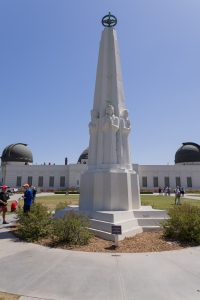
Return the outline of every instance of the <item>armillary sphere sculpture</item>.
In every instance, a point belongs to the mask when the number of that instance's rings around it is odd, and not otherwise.
[[[117,23],[117,18],[109,12],[109,14],[104,16],[102,19],[102,25],[105,27],[114,27]]]

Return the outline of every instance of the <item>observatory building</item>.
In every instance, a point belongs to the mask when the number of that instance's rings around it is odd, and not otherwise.
[[[0,176],[1,182],[11,187],[15,187],[20,188],[24,182],[29,182],[29,184],[38,187],[38,190],[45,191],[65,190],[69,188],[74,188],[79,189],[80,185],[80,178],[82,173],[87,169],[88,155],[88,149],[84,150],[77,159],[77,163],[69,164],[66,163],[66,159],[63,158],[63,165],[57,165],[48,163],[40,165],[34,164],[34,155],[29,147],[23,143],[15,143],[7,146],[3,151],[1,157]],[[157,191],[159,187],[163,188],[167,186],[173,190],[177,185],[182,186],[187,190],[200,190],[200,145],[192,142],[186,142],[175,151],[174,165],[145,165],[133,164],[133,168],[139,176],[140,189],[143,191]]]

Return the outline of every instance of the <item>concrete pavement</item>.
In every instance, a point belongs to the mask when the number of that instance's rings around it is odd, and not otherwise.
[[[193,300],[200,299],[200,247],[189,248],[184,250],[155,253],[120,254],[104,253],[89,253],[47,248],[35,244],[20,242],[9,232],[9,226],[16,220],[10,219],[11,224],[7,225],[1,225],[0,234],[0,291],[21,295],[20,300],[32,299],[73,300],[142,300],[150,299],[159,300]],[[14,218],[11,214],[9,218]]]
[[[185,194],[184,197],[181,197],[182,200],[186,199],[199,200],[200,200],[200,194]],[[158,195],[162,196],[169,197],[162,194],[161,195],[158,193],[154,193],[152,194],[142,194],[142,196],[160,196]],[[175,198],[175,194],[173,193],[171,193],[170,196],[171,197]]]
[[[15,221],[14,215],[8,215],[9,225],[2,225],[2,217],[0,220],[0,291],[21,295],[20,300],[40,299],[63,300],[144,300],[148,299],[159,300],[193,300],[200,299],[200,247],[188,248],[183,250],[162,252],[158,253],[132,253],[128,254],[98,253],[89,253],[47,248],[35,244],[20,242],[10,233],[10,226],[14,225]]]

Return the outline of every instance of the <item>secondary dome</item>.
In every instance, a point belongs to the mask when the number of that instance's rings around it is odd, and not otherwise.
[[[175,155],[175,164],[180,163],[200,163],[200,145],[197,144],[192,142],[185,142],[187,143],[183,143],[182,145],[177,151]]]
[[[84,150],[80,156],[77,163],[81,163],[85,164],[87,162],[88,158],[88,148]]]
[[[2,162],[20,162],[31,163],[33,162],[33,158],[31,150],[28,147],[27,149],[27,144],[19,143],[15,143],[17,144],[12,144],[6,147],[3,151],[1,158]]]

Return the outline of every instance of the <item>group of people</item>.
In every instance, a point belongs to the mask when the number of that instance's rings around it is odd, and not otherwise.
[[[159,187],[159,194],[162,194],[166,196],[170,196],[171,195],[171,191],[170,186],[169,188],[168,186],[163,188]]]
[[[37,190],[35,187],[30,187],[28,183],[25,183],[23,186],[24,190],[24,194],[22,197],[24,201],[24,205],[23,208],[24,213],[28,213],[30,210],[31,206],[35,201]],[[8,222],[6,220],[6,216],[8,200],[10,199],[9,193],[7,191],[8,186],[4,185],[3,184],[0,188],[1,188],[0,197],[0,214],[2,211],[3,223],[4,224],[8,224]],[[11,211],[15,211],[17,207],[18,204],[18,200],[15,200],[11,205]]]
[[[178,186],[174,189],[175,199],[175,205],[180,205],[181,203],[181,196],[184,197],[185,192],[184,187],[180,187]],[[170,196],[171,195],[171,191],[170,187],[167,187],[163,188],[159,187],[159,194],[162,194],[166,196]]]
[[[36,191],[37,193],[37,191],[35,187],[30,187],[28,183],[26,183],[23,185],[24,191],[24,195],[22,196],[24,200],[24,204],[23,209],[24,213],[26,213],[30,211],[31,205],[35,203]]]

